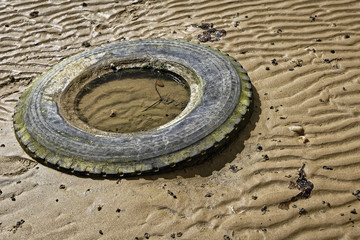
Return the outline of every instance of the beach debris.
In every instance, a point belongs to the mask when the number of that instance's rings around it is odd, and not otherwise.
[[[116,111],[115,110],[111,110],[110,113],[109,117],[110,116],[111,117],[115,117],[116,115]]]
[[[66,188],[65,185],[61,184],[59,187],[59,189],[65,189]]]
[[[120,213],[121,211],[120,207],[119,209],[118,207],[116,210],[117,213]]]
[[[274,66],[278,65],[278,63],[276,59],[272,59],[271,62],[273,66],[274,64]]]
[[[103,231],[101,230],[99,230],[99,234],[102,235],[103,235]]]
[[[310,141],[309,140],[308,138],[304,136],[300,136],[300,138],[304,144]]]
[[[301,126],[291,126],[290,125],[289,130],[298,134],[299,136],[303,136],[304,134],[304,128]]]
[[[213,28],[213,24],[211,23],[203,23],[199,24],[192,24],[193,27],[199,28],[206,31],[202,32],[204,33],[198,35],[198,40],[201,42],[212,42],[221,40],[222,37],[226,36],[226,30],[218,30],[215,28]]]
[[[229,169],[233,172],[236,173],[241,170],[244,168],[238,168],[238,166],[234,165],[230,165]]]
[[[305,164],[303,164],[303,165],[300,169],[298,174],[299,176],[296,182],[290,182],[289,187],[290,189],[295,188],[296,188],[301,191],[300,193],[293,197],[289,200],[284,202],[282,202],[277,206],[281,209],[289,209],[289,207],[290,203],[295,202],[300,199],[305,199],[309,198],[314,187],[313,183],[309,181],[305,178],[306,175],[304,170],[305,166]]]
[[[269,71],[270,69],[270,67],[266,67],[265,70]]]
[[[231,240],[231,239],[228,235],[224,235],[223,238],[225,240]]]
[[[83,2],[82,5],[83,7],[87,7],[89,5],[85,2]]]
[[[265,204],[261,209],[261,210],[263,213],[264,215],[267,211],[267,206]]]
[[[317,17],[317,15],[313,16],[309,16],[309,17],[311,20],[311,22],[315,21]]]
[[[182,232],[179,232],[175,235],[178,237],[182,237],[183,233],[182,235]]]
[[[20,229],[25,222],[26,221],[22,219],[16,223],[17,224],[13,226],[11,231],[14,233],[18,230],[19,227]]]
[[[352,214],[357,214],[357,213],[356,209],[354,209],[349,212]]]
[[[258,145],[256,149],[257,152],[259,152],[263,150],[263,147],[260,145]]]
[[[1,144],[0,147],[5,147],[5,144]]]
[[[149,239],[150,238],[150,234],[149,233],[145,233],[144,235],[145,239]]]
[[[171,191],[169,190],[167,191],[170,196],[171,196],[175,199],[177,199],[177,196]]]
[[[356,191],[351,194],[354,195],[360,202],[360,190],[356,190]]]
[[[333,168],[329,166],[323,166],[323,169],[328,170],[333,170]]]
[[[162,81],[158,80],[156,80],[156,85],[160,87],[164,87],[164,83]]]
[[[343,37],[346,39],[350,38],[350,35],[347,34]]]
[[[307,212],[304,208],[300,208],[299,211],[299,215],[305,215]]]
[[[209,197],[207,198],[212,197],[213,194],[212,193],[208,193],[204,196],[207,197]]]
[[[29,17],[35,18],[39,16],[39,11],[32,11],[29,15],[31,16]]]
[[[84,41],[83,43],[82,41],[82,46],[85,47],[90,47],[91,45],[88,41]]]
[[[254,200],[257,200],[258,197],[254,195],[250,197]]]

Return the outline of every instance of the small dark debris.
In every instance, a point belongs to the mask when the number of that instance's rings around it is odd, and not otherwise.
[[[291,69],[287,69],[290,71],[294,71],[294,68],[289,68]]]
[[[322,42],[322,40],[321,39],[317,39],[314,41],[318,42]]]
[[[303,65],[303,60],[299,59],[295,61],[295,66],[293,67],[302,67]]]
[[[169,190],[168,189],[168,194],[174,198],[175,199],[177,199],[176,195],[174,193]]]
[[[266,228],[262,228],[261,231],[263,232],[267,232],[267,229]]]
[[[347,91],[348,90],[344,87],[343,86],[343,91]]]
[[[295,204],[292,205],[293,208],[297,208],[297,205]]]
[[[323,169],[328,170],[333,170],[333,168],[329,166],[323,166]]]
[[[212,23],[200,23],[202,24],[198,24],[192,25],[192,26],[206,30],[201,34],[198,35],[198,40],[201,42],[208,42],[208,41],[212,42],[221,40],[221,37],[226,36],[226,31],[224,30],[218,30],[214,28]]]
[[[274,106],[270,106],[270,109],[274,109]]]
[[[223,238],[225,240],[231,240],[231,239],[228,235],[224,235]]]
[[[256,151],[260,152],[261,150],[262,152],[263,148],[261,145],[258,145],[256,149]]]
[[[212,193],[208,193],[204,196],[207,197],[208,197],[208,198],[213,196],[213,194]]]
[[[99,211],[103,210],[102,209],[102,206],[99,205],[97,209]]]
[[[290,175],[285,175],[286,178],[290,178],[293,177],[289,174]]]
[[[118,180],[117,178],[116,184],[119,184],[121,181],[120,177]]]
[[[5,147],[5,144],[1,144],[0,147]]]
[[[203,23],[199,24],[195,24],[191,26],[195,27],[200,28],[204,30],[208,30],[209,28],[213,28],[213,23]]]
[[[275,45],[274,41],[273,43],[272,41],[271,45]]]
[[[357,213],[356,209],[354,209],[349,212],[352,214],[357,214]]]
[[[245,16],[245,18],[248,18],[248,16]]]
[[[3,193],[1,189],[0,191],[0,195]]]
[[[333,50],[329,51],[333,54],[335,53],[335,50]]]
[[[177,234],[173,233],[169,236],[174,239],[175,239],[176,235]]]
[[[83,2],[82,5],[83,7],[87,7],[89,5],[85,2]]]
[[[16,184],[20,184],[22,182],[20,180],[16,182]]]
[[[58,202],[60,200],[56,199],[55,201]]]
[[[102,235],[103,235],[103,231],[101,230],[99,230],[99,234]]]
[[[61,184],[59,187],[59,189],[65,189],[66,188],[65,185]]]
[[[311,16],[309,17],[311,20],[311,22],[315,21],[317,16],[316,14],[315,16]]]
[[[120,207],[119,209],[118,207],[116,210],[117,213],[120,213],[121,211]]]
[[[12,195],[11,198],[12,201],[16,201],[15,195]]]
[[[5,27],[9,27],[9,24],[5,24]]]
[[[241,51],[240,54],[245,54],[249,51],[244,50],[246,51]]]
[[[234,27],[238,27],[239,25],[239,21],[237,21],[234,23]]]
[[[34,11],[29,14],[31,16],[29,17],[35,18],[39,16],[39,11]]]
[[[280,119],[285,120],[283,119],[287,119],[287,117],[280,117]]]
[[[258,197],[253,195],[252,198],[253,200],[257,200]]]
[[[149,233],[145,233],[144,235],[145,239],[149,239],[150,238],[150,234]]]
[[[353,193],[352,193],[359,201],[360,199],[360,190],[357,190]]]
[[[12,229],[12,230],[14,234],[17,230],[17,229],[21,227],[23,223],[24,225],[25,221],[25,220],[22,219],[15,224],[17,225],[14,225]]]
[[[269,158],[267,154],[263,155],[264,160],[267,160],[265,161],[269,160]]]
[[[271,62],[273,66],[274,64],[274,66],[278,65],[278,63],[276,59],[272,59]]]
[[[39,167],[34,168],[37,169],[39,169]]]
[[[342,213],[339,215],[343,216],[346,214]]]
[[[276,32],[279,34],[282,33],[282,29],[278,29]]]
[[[291,202],[295,202],[300,199],[305,199],[309,198],[314,187],[313,183],[309,181],[305,178],[306,175],[304,170],[305,166],[305,164],[303,164],[303,165],[299,171],[298,176],[299,174],[298,180],[297,178],[296,183],[292,182],[291,181],[289,187],[293,186],[297,188],[297,189],[301,191],[300,193],[290,199],[290,200],[280,203],[278,207],[282,209],[288,209]]]
[[[301,215],[305,215],[307,212],[304,208],[300,208],[299,211],[300,216]]]
[[[83,47],[90,47],[91,45],[88,41],[84,41],[82,44]]]
[[[267,206],[265,204],[261,209],[261,210],[263,213],[264,214],[265,214],[267,210]]]
[[[198,36],[198,40],[201,42],[207,42],[211,40],[211,34],[207,32],[202,33],[204,34],[199,34]]]
[[[182,235],[182,232],[179,232],[175,235],[178,237],[182,237],[183,233]]]
[[[271,69],[268,67],[264,68],[268,71]]]
[[[346,39],[350,38],[350,35],[347,34],[343,37]]]
[[[234,165],[230,165],[229,169],[233,172],[236,173],[241,170],[243,169],[241,167],[239,170],[238,166]]]

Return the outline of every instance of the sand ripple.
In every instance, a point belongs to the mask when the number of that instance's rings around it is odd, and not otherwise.
[[[85,1],[41,1],[5,1],[0,4],[0,145],[0,164],[9,163],[9,156],[26,156],[16,142],[12,132],[11,115],[19,95],[39,75],[61,60],[87,49],[82,43],[86,41],[90,43],[90,48],[117,41],[148,38],[170,38],[196,41],[202,30],[191,25],[205,22],[213,23],[216,29],[226,29],[227,35],[219,41],[207,44],[227,52],[241,63],[248,72],[255,89],[255,108],[250,123],[235,142],[213,158],[201,165],[152,178],[115,181],[99,181],[66,175],[45,167],[12,177],[1,171],[0,220],[0,238],[11,239],[29,238],[34,239],[52,238],[61,239],[96,239],[102,236],[108,239],[144,239],[150,234],[150,239],[199,239],[359,239],[360,204],[353,192],[360,188],[360,139],[360,69],[359,65],[360,51],[360,2],[355,0],[291,1],[231,1],[185,1],[177,0],[155,1]],[[277,206],[300,192],[296,189],[288,189],[289,182],[297,180],[297,171],[304,163],[306,176],[314,185],[310,198],[296,201],[285,211]],[[303,135],[289,130],[291,126],[301,126],[304,130]],[[20,219],[26,220],[14,233],[13,228]],[[13,193],[19,195],[14,202],[10,199]],[[59,189],[59,184],[65,184],[67,189]]]

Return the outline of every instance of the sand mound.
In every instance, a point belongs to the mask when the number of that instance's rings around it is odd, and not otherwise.
[[[175,0],[153,1],[57,1],[53,3],[48,1],[26,2],[18,0],[1,3],[0,32],[1,43],[0,66],[0,238],[7,239],[180,239],[360,239],[359,219],[360,207],[359,181],[360,81],[359,57],[360,23],[359,19],[360,1],[320,1],[183,1]],[[214,28],[227,31],[219,41],[205,43],[228,53],[239,61],[248,72],[254,86],[254,112],[247,126],[230,146],[201,165],[153,177],[117,181],[86,179],[64,174],[41,165],[36,169],[31,162],[18,161],[28,157],[17,143],[13,133],[11,115],[21,93],[35,78],[61,60],[86,49],[117,41],[150,38],[173,38],[195,41],[204,31],[195,24],[212,23]],[[279,208],[279,204],[287,201],[301,192],[300,188],[288,188],[299,179],[298,171],[304,165],[305,178],[314,185],[310,196],[290,203],[289,209]]]

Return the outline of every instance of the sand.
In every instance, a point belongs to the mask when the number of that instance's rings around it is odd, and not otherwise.
[[[0,190],[0,239],[360,239],[360,193],[355,191],[360,189],[360,138],[360,76],[360,41],[359,1],[334,0],[314,1],[234,1],[230,0],[212,1],[151,0],[145,1],[17,1],[5,1],[0,4]],[[126,40],[150,38],[167,38],[188,40],[198,42],[197,36],[204,31],[192,24],[213,23],[215,28],[227,31],[220,41],[200,43],[221,49],[237,59],[248,72],[254,87],[254,111],[248,124],[228,147],[200,165],[156,176],[116,180],[103,180],[82,178],[60,172],[37,163],[24,153],[14,137],[11,115],[18,98],[35,78],[63,59],[80,52],[108,43]],[[279,208],[279,204],[300,193],[298,188],[289,188],[298,178],[298,171],[304,165],[305,178],[314,185],[310,196],[290,203],[289,209]]]

